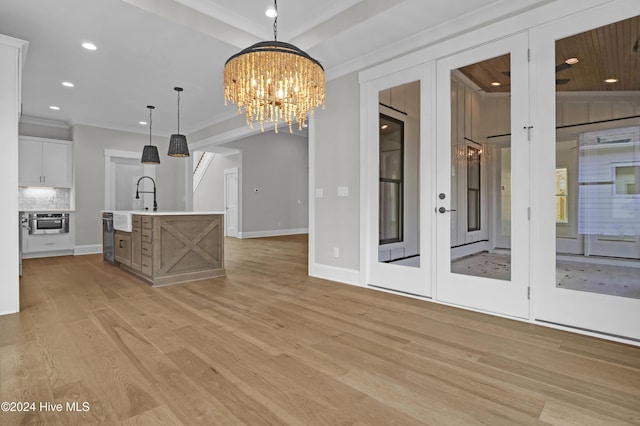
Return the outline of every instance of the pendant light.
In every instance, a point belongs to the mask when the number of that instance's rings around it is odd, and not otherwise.
[[[178,94],[178,133],[171,135],[169,144],[168,155],[174,157],[187,157],[190,155],[187,143],[187,140],[185,135],[180,134],[179,126],[180,112],[180,93],[184,89],[180,87],[174,87],[174,89]]]
[[[230,57],[224,65],[224,86],[225,106],[228,101],[237,105],[237,111],[240,115],[244,107],[247,123],[251,128],[254,121],[258,121],[263,132],[265,122],[274,123],[275,132],[278,132],[278,121],[282,120],[287,123],[291,133],[293,121],[297,121],[300,131],[304,127],[308,115],[313,115],[314,108],[325,105],[325,74],[322,65],[305,52],[294,45],[277,40],[278,13],[276,0],[274,4],[275,15],[274,20],[274,41],[259,42]]]
[[[152,110],[156,108],[150,105],[146,107],[149,109],[149,144],[144,146],[142,156],[141,163],[146,164],[160,164],[160,160],[158,150],[156,146],[152,145]]]

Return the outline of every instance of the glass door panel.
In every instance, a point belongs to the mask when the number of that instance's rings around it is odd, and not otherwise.
[[[528,126],[526,36],[519,35],[446,58],[438,62],[438,111],[450,111],[447,117],[438,120],[438,203],[434,213],[437,218],[437,298],[442,301],[513,316],[528,317],[528,231],[527,218],[528,192]]]
[[[420,153],[420,82],[416,81],[379,91],[378,98],[378,149],[379,153],[378,168],[379,193],[378,224],[378,261],[402,267],[420,268],[420,213],[419,209]]]

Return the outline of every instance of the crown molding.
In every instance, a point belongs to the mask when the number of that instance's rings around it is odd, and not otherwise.
[[[68,123],[63,121],[59,121],[41,118],[23,115],[19,120],[20,124],[36,125],[40,126],[44,126],[57,128],[70,129],[72,126]]]

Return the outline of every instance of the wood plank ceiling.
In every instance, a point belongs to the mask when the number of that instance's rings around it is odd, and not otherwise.
[[[640,16],[637,16],[556,41],[556,86],[558,91],[627,91],[640,90],[640,55],[639,51],[640,37]],[[509,55],[505,55],[461,68],[461,72],[485,92],[510,92],[510,79],[509,75],[510,63]],[[564,62],[570,58],[577,58],[579,62],[571,65]],[[617,79],[615,83],[606,83],[605,79]],[[491,85],[497,82],[501,85]]]

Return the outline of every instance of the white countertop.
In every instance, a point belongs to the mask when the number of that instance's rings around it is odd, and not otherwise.
[[[19,209],[19,212],[30,213],[68,213],[75,212],[75,210],[71,209]]]
[[[159,211],[155,212],[147,210],[116,211],[113,210],[103,210],[102,213],[109,212],[113,213],[113,223],[114,229],[125,232],[132,232],[132,215],[158,216],[173,216],[196,215],[224,215],[224,212],[200,211]]]
[[[27,213],[41,213],[39,212],[46,213],[72,213],[76,211],[72,209],[18,209],[18,211],[19,211]]]
[[[160,210],[155,212],[150,210],[133,210],[127,211],[105,210],[101,211],[104,212],[109,212],[121,214],[142,215],[156,216],[179,215],[216,215],[225,214],[225,212],[211,211],[178,211]]]

